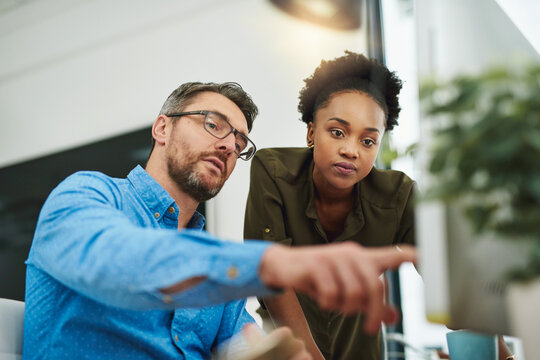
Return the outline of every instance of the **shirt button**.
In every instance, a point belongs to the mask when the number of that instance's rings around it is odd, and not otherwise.
[[[173,207],[169,207],[168,210],[169,213],[174,214],[175,212],[175,208]]]
[[[175,334],[174,338],[177,343],[179,340],[178,336],[179,335]]]
[[[238,271],[237,267],[233,266],[230,266],[227,271],[227,275],[229,279],[234,279],[238,277]]]
[[[160,216],[161,215],[157,212],[154,214],[155,218],[159,218]]]
[[[168,295],[164,295],[163,298],[162,297],[164,303],[169,304],[173,302],[172,296]]]
[[[265,233],[270,233],[270,231],[271,231],[269,227],[266,227],[264,230]]]

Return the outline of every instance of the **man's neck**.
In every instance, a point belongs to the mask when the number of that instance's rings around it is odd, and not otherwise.
[[[199,202],[195,200],[190,196],[180,189],[178,185],[168,176],[167,170],[156,167],[152,162],[149,161],[145,169],[149,175],[153,177],[165,190],[173,198],[179,209],[178,220],[178,228],[180,229],[185,228],[192,217],[198,206]]]

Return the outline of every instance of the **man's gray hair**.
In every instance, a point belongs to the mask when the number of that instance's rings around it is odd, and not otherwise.
[[[190,102],[195,96],[202,92],[214,92],[223,95],[236,104],[241,110],[247,120],[248,132],[252,129],[253,122],[258,113],[258,109],[249,95],[243,89],[240,85],[234,82],[213,83],[189,82],[181,85],[171,93],[161,108],[160,113],[165,115],[175,112],[181,112]]]

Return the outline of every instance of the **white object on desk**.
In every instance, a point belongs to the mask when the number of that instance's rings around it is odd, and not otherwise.
[[[24,310],[25,305],[24,302],[13,300],[0,298],[0,360],[18,360],[22,359],[23,336]]]

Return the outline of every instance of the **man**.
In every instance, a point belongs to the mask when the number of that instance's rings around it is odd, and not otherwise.
[[[244,308],[246,296],[270,296],[288,287],[311,295],[324,307],[350,312],[368,311],[368,329],[377,329],[381,321],[392,321],[396,314],[382,302],[382,286],[377,276],[385,269],[416,258],[413,250],[380,249],[369,250],[350,244],[294,249],[255,241],[245,245],[220,240],[202,230],[204,219],[196,210],[199,203],[216,195],[233,170],[238,158],[249,161],[256,148],[247,136],[258,110],[249,96],[235,83],[185,83],[174,91],[166,101],[152,127],[154,146],[145,169],[138,166],[124,179],[115,179],[96,172],[79,172],[67,178],[50,194],[41,211],[27,265],[26,301],[23,355],[25,359],[105,359],[118,358],[141,359],[204,359],[253,320]],[[285,331],[289,349],[284,358],[310,359],[300,342],[289,341],[292,333]]]

